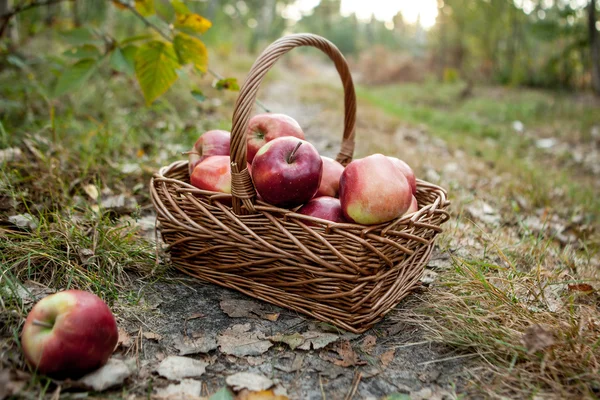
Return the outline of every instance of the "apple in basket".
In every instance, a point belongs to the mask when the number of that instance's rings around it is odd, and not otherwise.
[[[201,135],[195,143],[192,150],[188,152],[189,158],[189,172],[191,176],[196,165],[208,157],[216,155],[230,155],[230,132],[222,130],[210,130]]]
[[[330,221],[340,223],[346,222],[342,212],[340,200],[336,198],[328,196],[323,196],[319,197],[316,197],[311,200],[300,208],[297,212],[301,214],[327,220]],[[304,220],[304,224],[311,226],[315,224]]]
[[[314,196],[320,184],[323,166],[323,162],[315,147],[308,142],[290,136],[277,138],[267,143],[257,152],[252,164],[252,177],[256,190],[265,202],[279,207],[292,208],[304,204]]]
[[[321,156],[323,163],[323,171],[322,176],[321,183],[315,197],[326,196],[337,197],[339,189],[339,181],[344,168],[340,163],[328,157]]]
[[[216,192],[231,193],[231,164],[229,156],[218,156],[210,156],[199,163],[194,169],[190,178],[190,183],[197,188],[204,190]]]
[[[340,179],[340,187],[339,196],[343,212],[347,220],[362,224],[369,225],[387,222],[401,216],[409,209],[412,199],[412,190],[406,177],[394,163],[385,156],[378,153],[355,161],[347,165]]]
[[[23,352],[29,364],[39,372],[59,379],[76,378],[94,370],[105,364],[113,352],[118,340],[118,331],[115,319],[107,305],[95,294],[78,290],[68,290],[53,294],[42,299],[31,310],[22,329],[21,340]]]
[[[256,115],[250,119],[246,133],[247,137],[247,162],[252,163],[255,156],[259,149],[267,143],[274,139],[279,137],[290,136],[305,140],[305,136],[298,122],[291,117],[284,114],[265,113]]]
[[[411,214],[417,211],[418,211],[418,203],[415,196],[413,194],[411,202],[409,209],[403,214],[406,215]]]
[[[394,157],[388,157],[405,176],[410,184],[413,196],[416,192],[416,178],[414,173],[410,166],[404,161]]]

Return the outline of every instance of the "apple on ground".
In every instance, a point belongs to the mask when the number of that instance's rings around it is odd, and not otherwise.
[[[340,187],[339,196],[343,212],[347,220],[366,225],[383,223],[394,219],[402,215],[409,209],[412,199],[412,191],[409,183],[405,176],[388,157],[380,154],[375,154],[364,158],[353,161],[347,165],[340,179]]]
[[[30,312],[23,327],[21,338],[22,347],[26,358],[30,365],[40,373],[62,379],[79,377],[100,367],[105,364],[115,349],[118,339],[118,331],[116,321],[109,308],[98,296],[88,292],[76,290],[67,290],[45,297],[36,304]]]
[[[190,179],[190,183],[197,188],[204,190],[216,192],[231,193],[231,164],[229,156],[212,156],[205,159],[196,166],[193,171]]]
[[[416,178],[414,173],[410,166],[404,161],[394,157],[388,157],[401,171],[405,176],[410,184],[413,196],[416,193]]]
[[[418,203],[415,196],[413,194],[410,206],[406,212],[403,214],[405,215],[413,213],[417,211],[418,211]]]
[[[218,155],[229,156],[230,154],[230,132],[222,130],[210,130],[200,136],[194,145],[192,150],[188,152],[189,158],[189,171],[190,177],[195,167],[195,166],[205,159],[210,156]]]
[[[315,197],[300,208],[297,212],[301,214],[323,219],[338,223],[346,222],[342,212],[340,200],[336,198],[328,196],[323,196],[319,197]],[[314,225],[313,223],[306,221],[305,223],[310,226]]]
[[[247,162],[252,163],[255,156],[259,149],[267,143],[274,139],[279,137],[290,136],[304,140],[305,136],[298,122],[291,117],[284,114],[265,113],[256,115],[250,119],[246,133],[247,137]]]
[[[328,157],[321,156],[323,163],[323,171],[322,176],[321,183],[315,197],[326,196],[337,197],[339,189],[339,181],[344,168],[340,163]]]
[[[292,208],[304,204],[314,196],[320,184],[323,166],[323,161],[314,146],[308,142],[292,137],[287,136],[273,139],[258,150],[252,164],[252,178],[257,191],[265,202],[279,207]]]

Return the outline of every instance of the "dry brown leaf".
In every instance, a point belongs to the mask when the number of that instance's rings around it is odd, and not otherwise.
[[[193,339],[185,337],[176,339],[174,345],[179,351],[179,355],[186,355],[202,353],[207,353],[217,348],[217,342],[215,336],[203,335],[201,336],[195,335]]]
[[[320,349],[335,341],[339,339],[339,336],[331,333],[320,332],[316,331],[308,331],[301,334],[305,341],[297,348],[304,350],[310,350],[311,348],[315,350]]]
[[[333,363],[342,367],[348,367],[358,365],[363,365],[367,363],[360,360],[358,355],[353,349],[349,341],[348,340],[344,340],[338,343],[337,343],[334,349],[337,353],[340,358],[337,358],[329,354],[325,353],[321,353],[320,357],[325,360]]]
[[[235,357],[252,356],[256,356],[265,353],[272,345],[272,343],[265,339],[265,335],[261,332],[249,332],[250,328],[250,324],[244,324],[242,325],[235,325],[225,330],[217,339],[218,344],[222,353],[237,356]]]
[[[118,338],[117,347],[122,347],[127,348],[131,346],[132,344],[132,340],[127,331],[126,331],[122,328],[118,328]]]
[[[235,392],[245,389],[256,392],[264,391],[271,388],[274,384],[272,380],[264,376],[252,373],[246,372],[239,372],[234,374],[227,377],[226,380],[227,385],[231,386]]]
[[[385,352],[380,355],[380,359],[381,365],[385,368],[392,362],[395,356],[395,349],[392,349]]]
[[[295,350],[299,346],[304,343],[305,339],[302,335],[296,332],[290,335],[283,335],[280,333],[270,337],[268,339],[274,342],[287,343],[291,350]]]
[[[376,337],[373,335],[366,335],[364,339],[361,346],[361,350],[367,354],[371,354],[375,347],[376,343]]]
[[[555,341],[553,332],[548,329],[549,327],[539,324],[534,324],[529,327],[521,339],[529,354],[532,354],[536,352],[544,349],[553,345]]]
[[[235,400],[288,400],[289,398],[283,395],[276,395],[273,390],[265,390],[256,392],[252,392],[244,388],[235,398]]]
[[[84,185],[83,188],[84,191],[90,198],[91,199],[95,201],[98,199],[99,194],[98,190],[96,186],[92,184],[87,184],[89,185]]]
[[[148,339],[149,340],[153,340],[158,341],[162,340],[162,335],[152,332],[144,332],[143,334],[144,338]]]
[[[177,356],[169,356],[160,363],[156,370],[159,375],[171,380],[180,380],[186,378],[196,378],[203,375],[208,365],[205,361],[193,359],[192,358]]]
[[[254,301],[250,300],[227,299],[220,302],[220,307],[222,311],[230,317],[235,318],[255,318],[260,315],[263,311],[262,305]]]
[[[594,289],[591,285],[587,284],[569,284],[568,286],[568,290],[572,292],[581,292],[585,294],[590,294],[594,292]]]
[[[280,313],[266,313],[262,315],[262,318],[273,322],[277,321],[280,315]]]

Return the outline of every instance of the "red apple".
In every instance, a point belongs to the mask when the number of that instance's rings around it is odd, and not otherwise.
[[[197,165],[194,169],[190,179],[190,183],[197,188],[204,190],[216,192],[231,193],[231,175],[230,156],[212,156],[205,159]]]
[[[265,202],[279,207],[293,208],[305,203],[313,197],[320,184],[323,166],[322,160],[314,146],[308,142],[292,137],[280,137],[269,142],[258,150],[252,164],[252,178],[257,191]]]
[[[339,189],[339,181],[344,168],[340,163],[328,157],[321,156],[323,163],[323,171],[322,176],[321,183],[315,197],[326,196],[337,197]]]
[[[22,347],[27,361],[40,373],[59,378],[76,378],[94,370],[105,364],[113,352],[118,340],[118,331],[115,319],[107,305],[97,296],[88,292],[76,290],[67,290],[45,297],[36,304],[30,312],[23,327],[21,338]]]
[[[416,194],[416,179],[413,171],[409,165],[404,161],[394,157],[388,157],[400,170],[404,174],[408,181],[411,187],[412,193],[413,195]]]
[[[323,196],[321,197],[316,197],[312,199],[298,210],[298,213],[340,223],[346,222],[345,218],[344,218],[339,199],[328,196]],[[309,222],[306,222],[307,225],[315,225]]]
[[[389,158],[380,154],[376,154],[352,162],[347,165],[340,179],[340,187],[339,196],[343,212],[347,220],[366,225],[382,223],[392,220],[404,214],[411,205],[412,195],[410,184],[404,175]]]
[[[417,211],[418,211],[418,203],[414,195],[413,194],[410,206],[406,212],[403,214],[405,215],[413,213]]]
[[[201,135],[196,142],[191,152],[189,152],[189,172],[191,176],[196,165],[208,157],[215,155],[230,155],[230,132],[222,130],[210,130]]]
[[[265,113],[256,115],[250,119],[247,130],[247,162],[252,163],[257,151],[268,142],[279,137],[290,136],[305,140],[305,136],[298,122],[289,116],[282,114]]]

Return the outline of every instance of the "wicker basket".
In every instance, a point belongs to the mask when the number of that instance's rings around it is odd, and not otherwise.
[[[337,48],[324,38],[309,34],[299,34],[284,37],[271,44],[255,62],[240,92],[234,109],[231,148],[232,170],[232,195],[201,190],[189,185],[188,162],[176,162],[159,170],[150,182],[151,197],[158,214],[159,226],[163,239],[167,243],[173,264],[181,271],[205,281],[240,291],[252,297],[309,315],[355,333],[362,333],[377,322],[418,284],[424,265],[430,256],[435,238],[442,230],[440,225],[449,219],[446,190],[427,182],[417,179],[417,198],[420,208],[418,212],[383,224],[372,226],[334,223],[295,213],[256,200],[254,188],[246,167],[246,145],[245,132],[261,81],[273,64],[283,55],[295,47],[312,46],[324,51],[334,62],[343,84],[345,95],[345,113],[343,141],[337,160],[345,165],[351,161],[354,147],[354,131],[356,104],[353,82],[345,60]]]

